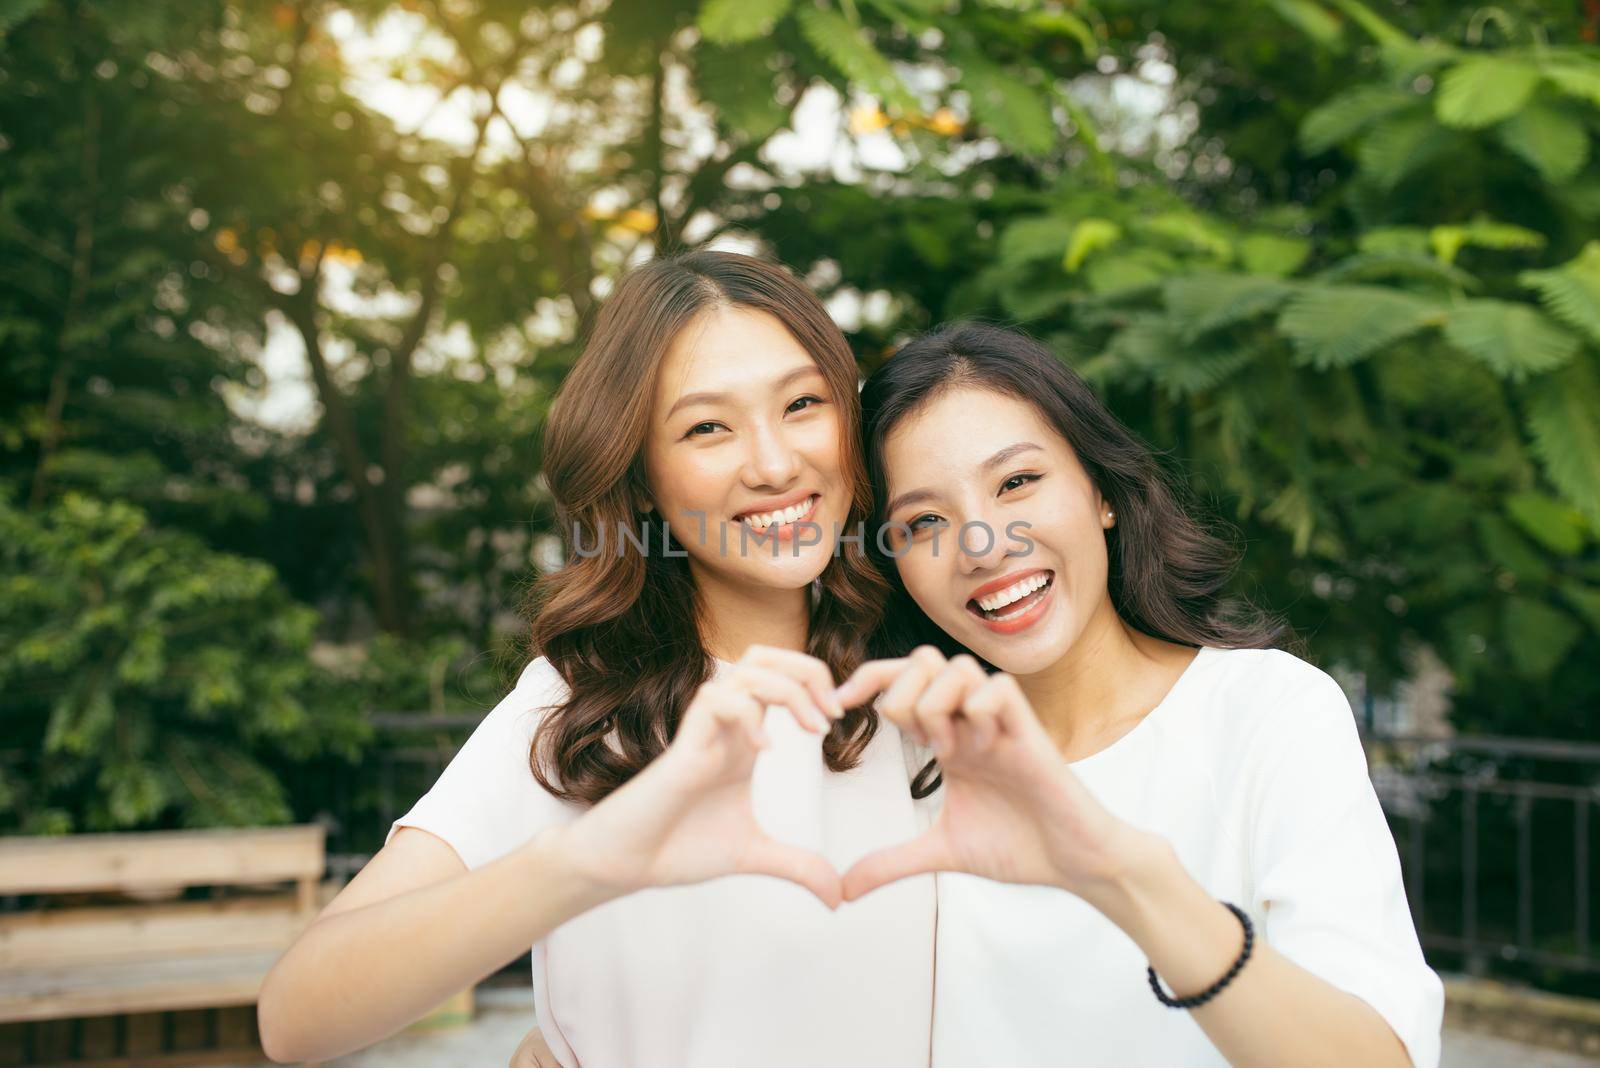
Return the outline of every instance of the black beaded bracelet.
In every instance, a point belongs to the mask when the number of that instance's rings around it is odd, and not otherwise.
[[[1154,967],[1147,966],[1148,979],[1155,996],[1165,1005],[1172,1008],[1189,1009],[1199,1007],[1214,997],[1234,979],[1252,954],[1254,934],[1252,922],[1244,911],[1232,903],[1224,901],[1224,905],[1236,916],[1243,926],[1244,938],[1241,953],[1226,973],[1208,989],[1192,996],[1177,998],[1170,997],[1162,989]]]

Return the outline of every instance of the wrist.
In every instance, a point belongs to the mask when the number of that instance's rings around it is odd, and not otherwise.
[[[1141,946],[1153,924],[1189,880],[1170,843],[1160,836],[1124,824],[1107,850],[1104,864],[1091,881],[1072,891],[1095,907]]]
[[[524,848],[525,858],[546,874],[556,891],[570,905],[574,915],[631,892],[633,888],[623,885],[622,880],[593,862],[594,851],[585,848],[579,822],[550,827],[530,840]]]

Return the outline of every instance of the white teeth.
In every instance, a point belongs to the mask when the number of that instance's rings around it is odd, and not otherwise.
[[[1043,573],[1039,573],[1020,581],[995,594],[976,599],[979,607],[988,612],[998,611],[1046,585],[1050,580],[1050,575]]]
[[[795,522],[809,514],[817,498],[812,496],[788,508],[772,512],[743,516],[740,520],[759,532],[774,524],[783,525]]]

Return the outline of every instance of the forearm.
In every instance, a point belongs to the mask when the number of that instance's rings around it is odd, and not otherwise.
[[[515,958],[554,928],[613,896],[579,871],[570,861],[561,829],[551,829],[500,860],[380,902],[319,918],[275,965],[262,987],[258,1005],[263,1047],[277,1061],[324,1060],[370,1045],[423,1015],[441,1001]]]
[[[1395,1032],[1373,1007],[1301,967],[1273,949],[1258,931],[1251,957],[1236,977],[1212,1000],[1190,1012],[1223,1056],[1236,1068],[1260,1066],[1338,1066],[1355,1064],[1409,1068],[1411,1061]],[[1143,836],[1118,879],[1086,896],[1138,944],[1170,993],[1180,998],[1204,991],[1225,973],[1241,951],[1243,936],[1239,920],[1190,876],[1168,844],[1155,836]]]

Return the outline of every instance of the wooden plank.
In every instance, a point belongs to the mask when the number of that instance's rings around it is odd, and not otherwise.
[[[286,827],[43,837],[0,837],[0,894],[53,893],[80,891],[134,891],[199,885],[236,885],[322,878],[325,831],[319,824]]]
[[[112,906],[0,914],[0,968],[60,966],[286,947],[315,916],[301,909],[299,892],[147,906]]]
[[[263,978],[280,954],[278,950],[243,953],[226,953],[175,960],[124,962],[91,967],[14,969],[0,972],[0,1022],[238,1005],[254,1004]]]

